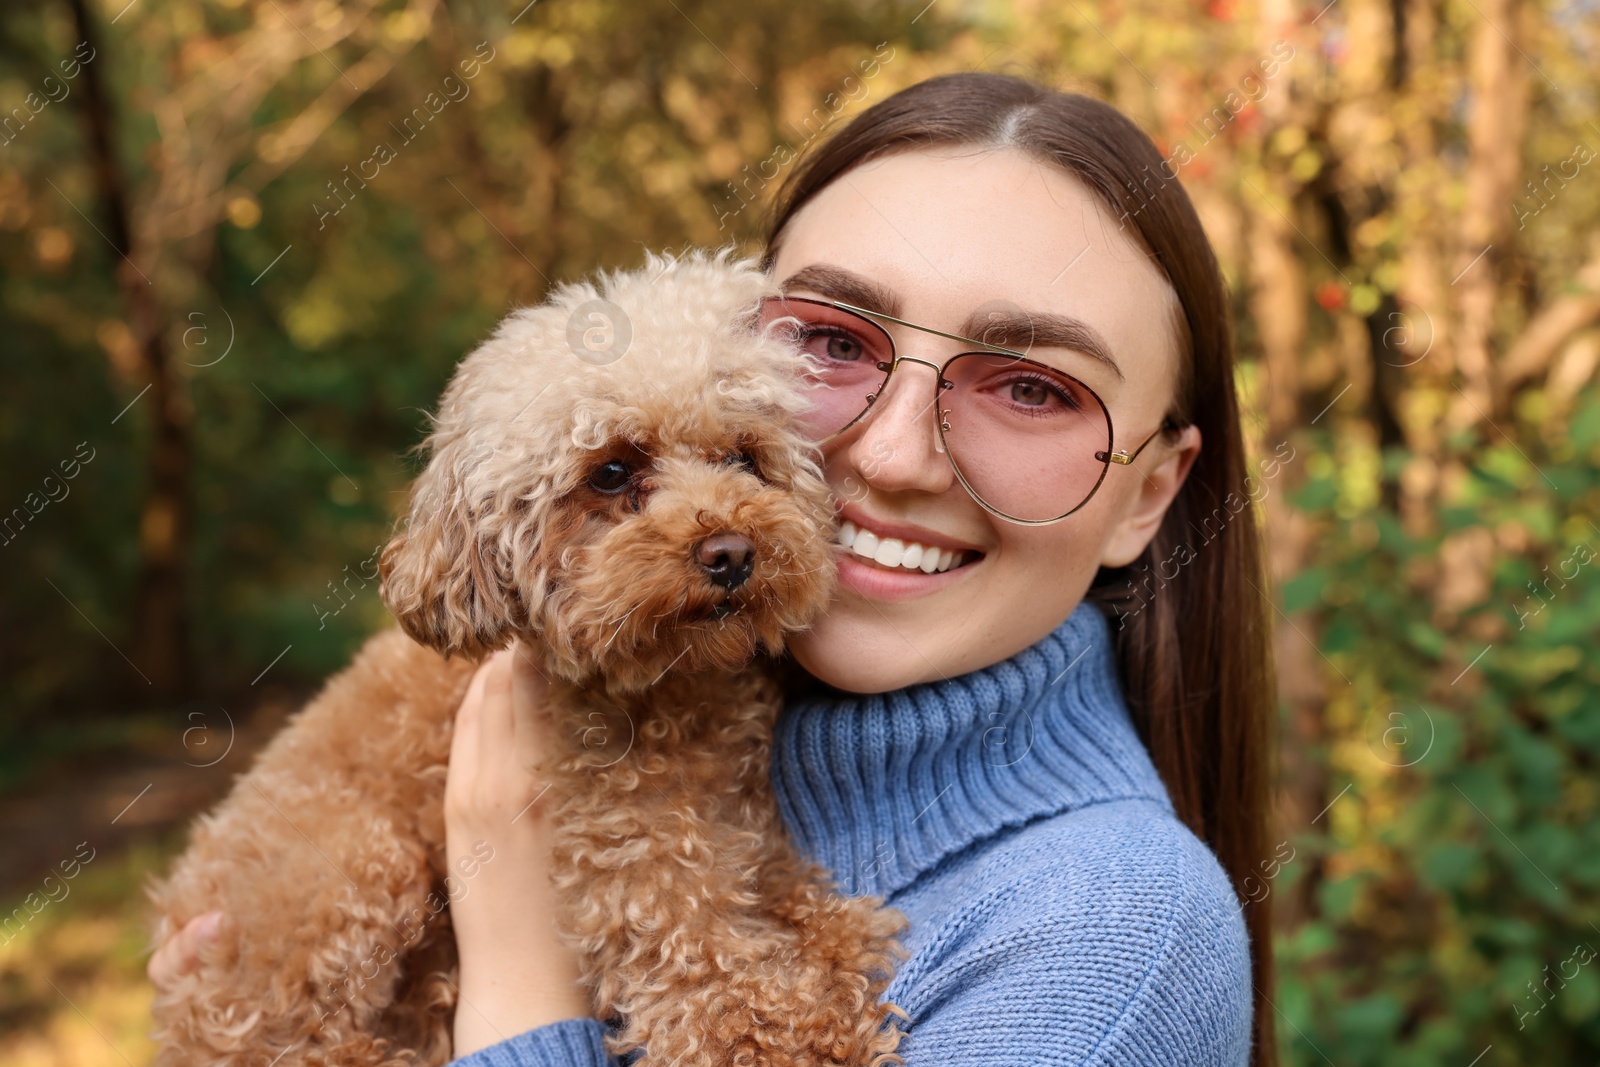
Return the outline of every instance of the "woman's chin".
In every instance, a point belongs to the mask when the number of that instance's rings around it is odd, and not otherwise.
[[[920,649],[910,644],[911,637],[892,628],[866,604],[859,605],[860,615],[836,601],[829,613],[806,632],[791,637],[787,645],[794,658],[808,673],[830,686],[848,692],[861,694],[882,693],[941,677],[936,666],[937,651]]]

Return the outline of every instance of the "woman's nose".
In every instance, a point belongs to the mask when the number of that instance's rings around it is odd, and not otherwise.
[[[945,492],[954,478],[948,459],[940,450],[935,421],[938,416],[938,392],[934,384],[938,371],[922,362],[899,361],[847,453],[850,464],[866,483],[882,491],[916,490],[931,493]]]

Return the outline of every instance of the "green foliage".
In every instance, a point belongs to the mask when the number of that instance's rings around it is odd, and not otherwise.
[[[1338,516],[1330,496],[1301,495],[1302,506],[1326,525],[1313,568],[1284,585],[1285,609],[1310,608],[1321,626],[1322,646],[1358,691],[1386,694],[1396,707],[1416,708],[1401,723],[1407,736],[1357,728],[1366,741],[1329,759],[1337,777],[1353,786],[1324,849],[1337,873],[1322,883],[1316,916],[1280,944],[1280,1005],[1293,1024],[1282,1035],[1292,1063],[1463,1065],[1492,1044],[1494,1062],[1588,1063],[1600,1048],[1600,972],[1573,957],[1600,947],[1596,886],[1600,884],[1600,668],[1592,654],[1600,627],[1600,533],[1588,523],[1600,510],[1600,440],[1573,441],[1575,456],[1542,444],[1536,427],[1520,426],[1520,451],[1489,446],[1463,455],[1476,505],[1447,510],[1437,532],[1412,539],[1394,515]],[[1431,592],[1441,578],[1444,539],[1476,526],[1494,533],[1489,593],[1455,619],[1441,613]],[[1575,406],[1574,428],[1600,410],[1600,389],[1590,387]],[[1364,591],[1341,604],[1318,603],[1318,589],[1333,583]],[[1368,549],[1357,526],[1375,519],[1382,533]]]

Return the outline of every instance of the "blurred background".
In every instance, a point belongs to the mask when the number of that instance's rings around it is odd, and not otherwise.
[[[916,0],[912,3],[646,0],[8,0],[0,27],[0,710],[0,1063],[139,1064],[149,1060],[141,886],[282,720],[386,618],[371,575],[415,463],[411,449],[454,363],[509,309],[600,266],[637,266],[645,250],[756,241],[769,195],[805,146],[896,89],[947,70],[1007,70],[1109,99],[1149,131],[1200,208],[1233,290],[1252,447],[1283,462],[1266,487],[1284,726],[1276,846],[1244,893],[1277,907],[1277,1024],[1287,1064],[1476,1065],[1595,1062],[1600,1055],[1600,664],[1600,158],[1600,13],[1595,0]]]

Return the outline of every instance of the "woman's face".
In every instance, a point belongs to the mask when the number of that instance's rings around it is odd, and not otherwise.
[[[962,333],[964,321],[1000,308],[1043,322],[1046,316],[1076,320],[1096,334],[1115,368],[1079,350],[1034,339],[986,337],[1081,378],[1102,398],[1112,418],[1115,448],[1133,449],[1159,426],[1171,403],[1178,373],[1177,298],[1160,269],[1075,177],[1012,149],[918,149],[855,167],[818,193],[788,223],[772,270],[790,295],[840,300],[948,333]],[[1073,612],[1100,566],[1125,566],[1143,551],[1199,449],[1198,429],[1158,436],[1131,466],[1112,465],[1092,500],[1058,524],[1028,528],[990,515],[969,496],[938,447],[932,406],[934,369],[909,361],[897,367],[869,416],[824,446],[826,474],[847,521],[876,535],[962,553],[947,572],[888,566],[841,548],[839,593],[825,618],[790,643],[795,659],[820,680],[852,692],[880,692],[957,675],[996,663],[1041,640]],[[938,363],[973,346],[884,322],[899,354]]]

